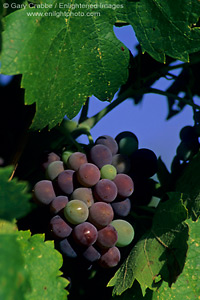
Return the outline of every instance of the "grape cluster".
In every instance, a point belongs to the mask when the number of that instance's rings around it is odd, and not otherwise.
[[[52,216],[50,223],[50,230],[53,237],[57,242],[60,252],[69,258],[73,258],[80,257],[91,264],[96,263],[102,267],[107,268],[115,267],[120,262],[121,254],[120,249],[130,244],[134,238],[134,228],[126,218],[129,214],[131,209],[131,198],[134,193],[134,183],[130,174],[136,174],[140,177],[142,171],[145,178],[152,176],[156,171],[156,163],[157,159],[155,155],[151,150],[145,149],[138,149],[138,141],[136,136],[130,132],[122,132],[115,139],[107,135],[100,136],[91,147],[88,144],[82,152],[63,151],[61,157],[53,152],[49,153],[48,158],[43,165],[46,171],[46,179],[37,182],[34,187],[34,198],[37,203],[48,206]],[[146,164],[152,168],[145,168]],[[129,172],[133,169],[133,173]],[[146,162],[144,158],[145,153]]]

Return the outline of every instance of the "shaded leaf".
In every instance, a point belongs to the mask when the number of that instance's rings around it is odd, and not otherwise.
[[[44,242],[44,235],[38,234],[31,236],[30,232],[26,231],[20,231],[18,238],[25,261],[26,269],[30,276],[31,292],[26,295],[26,300],[45,299],[51,300],[60,299],[67,299],[68,292],[64,289],[67,285],[68,281],[62,277],[59,277],[63,274],[59,270],[62,265],[62,256],[58,251],[54,249],[54,245],[53,241],[48,241]]]
[[[145,295],[146,288],[154,289],[154,284],[160,279],[160,275],[171,284],[171,283],[175,281],[182,270],[184,265],[187,249],[188,229],[187,225],[183,222],[187,217],[187,211],[180,197],[175,199],[174,199],[173,195],[169,194],[170,197],[168,201],[159,204],[153,220],[153,225],[151,231],[142,236],[142,237],[136,244],[125,261],[108,284],[108,286],[114,286],[113,295],[120,295],[133,285],[134,281],[137,280],[141,286],[142,294]]]
[[[174,283],[170,289],[167,285],[167,283],[163,283],[161,287],[158,291],[154,293],[152,300],[170,300],[174,299],[178,300],[187,299],[193,300],[194,299],[198,299],[200,294],[199,277],[200,279],[200,265],[199,261],[200,253],[200,239],[199,235],[200,229],[200,223],[199,221],[195,223],[188,219],[187,224],[189,225],[189,229],[190,237],[188,242],[189,246],[186,263],[183,272],[179,277],[175,284]]]
[[[27,183],[18,181],[14,178],[11,180],[9,180],[13,170],[13,166],[9,166],[4,168],[0,168],[0,200],[1,198],[0,205],[0,218],[8,220],[12,220],[16,218],[17,219],[24,216],[29,213],[31,209],[31,205],[29,201],[32,195],[27,193]]]
[[[195,221],[199,217],[200,213],[200,184],[199,186],[200,178],[200,171],[199,173],[200,165],[200,153],[198,153],[190,162],[185,168],[183,173],[182,174],[178,179],[176,183],[176,191],[178,191],[184,193],[187,197],[185,201],[186,201],[186,205],[188,209],[189,216]]]
[[[7,300],[14,300],[12,299],[21,300],[25,300],[25,294],[30,288],[28,280],[27,272],[24,268],[24,258],[21,252],[20,244],[17,241],[16,228],[14,224],[4,221],[0,221],[0,287],[1,285],[0,292],[0,299]]]

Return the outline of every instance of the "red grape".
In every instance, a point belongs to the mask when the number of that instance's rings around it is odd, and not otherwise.
[[[34,187],[34,196],[35,200],[41,204],[45,204],[46,205],[50,204],[52,200],[56,197],[53,186],[51,181],[47,180],[42,180],[38,182],[37,182]]]
[[[114,246],[116,244],[118,237],[116,229],[111,225],[109,225],[105,227],[98,231],[97,245],[101,248],[110,248]]]
[[[50,204],[50,212],[54,214],[56,214],[62,210],[66,205],[68,202],[68,197],[66,196],[57,196],[57,198],[56,196]]]
[[[117,195],[117,187],[114,182],[108,179],[100,179],[102,180],[98,181],[94,188],[94,196],[96,200],[100,201],[109,202],[107,203],[114,201]]]
[[[108,164],[111,164],[112,162],[112,154],[109,148],[101,144],[100,144],[93,146],[90,151],[90,158],[92,163],[94,163],[100,170],[104,165]]]
[[[114,214],[113,210],[110,204],[103,202],[95,202],[89,209],[89,216],[88,220],[93,224],[99,229],[100,229],[106,226],[113,220]]]
[[[99,137],[98,137],[95,143],[96,144],[101,144],[107,146],[110,150],[113,156],[114,155],[118,152],[118,145],[115,139],[110,136],[106,135],[104,135]]]
[[[134,189],[134,185],[132,180],[131,177],[126,174],[117,174],[114,180],[113,180],[117,187],[118,191],[118,196],[124,198],[128,197],[132,194]]]
[[[103,252],[98,262],[99,263],[101,267],[108,268],[117,266],[121,258],[121,256],[120,252],[118,248],[114,246],[115,247],[110,248],[107,250],[103,251]]]
[[[59,238],[63,238],[67,237],[71,234],[72,230],[72,229],[60,216],[56,215],[50,220],[50,224],[51,232],[52,233],[54,237]]]
[[[83,222],[85,223],[78,224],[73,230],[72,234],[74,239],[76,243],[80,244],[80,245],[88,247],[92,245],[96,242],[98,234],[97,230],[95,227],[95,226],[88,222]]]
[[[91,187],[93,186],[99,181],[100,177],[100,172],[97,166],[91,163],[86,163],[82,165],[81,165],[78,171],[77,172],[77,176],[79,183],[86,187]]]
[[[87,159],[86,155],[83,153],[79,152],[75,152],[71,154],[68,159],[68,165],[70,169],[77,171],[81,165],[88,162]]]

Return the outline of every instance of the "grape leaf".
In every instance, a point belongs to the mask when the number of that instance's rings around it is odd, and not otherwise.
[[[187,224],[189,225],[189,229],[190,237],[188,242],[189,246],[186,263],[184,269],[182,273],[179,277],[175,284],[174,283],[170,289],[167,284],[168,283],[163,283],[156,293],[154,293],[154,297],[151,299],[160,300],[170,300],[174,299],[178,300],[187,299],[198,299],[200,292],[199,280],[200,276],[200,265],[199,261],[200,253],[200,239],[199,235],[200,229],[200,222],[194,222],[191,220],[187,220]]]
[[[19,231],[18,241],[21,246],[22,252],[24,256],[26,269],[28,272],[30,277],[31,291],[25,298],[26,300],[45,299],[51,300],[57,299],[61,300],[64,299],[66,300],[68,292],[64,288],[68,285],[68,281],[62,277],[61,278],[62,272],[58,270],[62,267],[62,256],[58,251],[54,249],[54,245],[53,241],[48,241],[44,242],[44,235],[40,234],[36,234],[32,236],[29,231]]]
[[[86,14],[91,11],[87,9],[59,9],[60,1],[46,1],[45,3],[53,7],[47,9],[37,8],[27,8],[23,10],[19,10],[5,18],[5,25],[6,29],[3,35],[2,68],[2,72],[9,74],[23,74],[22,87],[26,88],[25,97],[26,104],[31,104],[36,102],[36,113],[32,127],[41,129],[47,125],[51,128],[61,121],[66,113],[69,118],[74,117],[79,111],[82,105],[89,96],[93,95],[102,100],[110,100],[123,82],[124,84],[128,75],[129,52],[115,36],[113,30],[113,26],[117,20],[116,11],[111,9],[100,9],[101,16],[87,17]],[[84,13],[85,17],[77,17],[72,15],[68,17],[61,15],[60,17],[50,16],[29,16],[32,12],[40,14],[79,13]],[[83,1],[77,0],[74,4],[81,5]],[[91,5],[90,1],[85,1],[86,3]],[[108,0],[104,3],[111,3]],[[118,0],[116,4],[122,2]]]
[[[195,222],[200,215],[200,184],[199,186],[200,178],[200,174],[199,170],[200,166],[200,153],[198,153],[190,162],[186,167],[184,171],[176,183],[176,190],[185,194],[185,196],[189,195],[185,201],[185,202],[188,209],[189,215]]]
[[[0,292],[0,299],[7,300],[25,300],[25,293],[30,289],[27,273],[24,267],[24,260],[19,243],[17,241],[16,228],[15,224],[5,221],[1,220],[0,223],[0,287],[1,285]]]
[[[16,178],[11,179],[13,180],[8,180],[12,173],[13,169],[12,165],[4,168],[0,168],[0,200],[1,198],[0,205],[0,218],[8,220],[11,220],[15,218],[17,219],[24,216],[29,213],[31,209],[31,205],[29,201],[31,197],[31,194],[27,193],[27,183],[19,181],[18,182]]]
[[[139,1],[133,4],[134,8],[129,6],[132,9],[132,13],[129,8],[128,15],[128,20],[133,27],[143,50],[147,52],[155,59],[164,63],[166,55],[186,62],[189,61],[189,54],[200,50],[200,33],[199,28],[194,26],[193,24],[197,23],[200,16],[200,5],[199,1],[195,1],[179,0],[175,2],[171,0],[166,1],[158,0],[145,1]]]
[[[142,236],[133,248],[129,255],[122,265],[108,284],[108,286],[114,286],[113,295],[120,295],[125,291],[132,286],[136,279],[139,283],[144,296],[147,288],[154,289],[154,285],[161,277],[170,283],[175,282],[178,276],[182,271],[185,261],[187,249],[188,229],[187,225],[183,222],[187,217],[187,211],[182,202],[182,198],[178,198],[174,199],[174,194],[169,194],[169,200],[163,203],[160,203],[154,216],[153,223],[151,231]]]
[[[171,0],[164,3],[160,0],[132,2],[117,0],[112,4],[108,0],[103,3],[110,8],[100,7],[102,1],[96,1],[97,8],[88,9],[86,5],[91,5],[90,1],[85,1],[86,8],[80,8],[81,0],[75,0],[72,7],[62,8],[62,4],[59,0],[45,1],[48,8],[27,8],[13,13],[6,17],[5,31],[3,35],[2,72],[6,74],[23,74],[22,86],[25,90],[25,101],[27,105],[36,102],[36,114],[31,128],[41,128],[46,126],[53,127],[62,120],[65,114],[70,118],[74,117],[89,96],[94,95],[101,100],[111,99],[120,86],[126,81],[128,74],[129,52],[115,36],[113,30],[113,25],[121,22],[125,24],[130,23],[133,27],[144,51],[146,51],[156,59],[165,62],[165,54],[188,62],[188,54],[200,50],[199,41],[199,29],[190,25],[197,22],[200,10],[200,3],[179,0],[181,8]],[[85,16],[92,12],[93,16]],[[84,13],[83,17],[76,15]]]

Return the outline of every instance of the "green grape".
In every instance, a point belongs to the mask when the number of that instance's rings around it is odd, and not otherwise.
[[[117,173],[117,171],[115,167],[113,165],[107,164],[108,165],[104,165],[100,170],[101,178],[103,179],[107,179],[112,180],[116,177]]]
[[[122,154],[129,156],[136,150],[138,149],[138,144],[137,140],[131,137],[126,137],[122,138],[119,142],[119,152]]]
[[[68,202],[64,209],[64,215],[68,222],[69,222],[72,224],[79,224],[84,222],[87,220],[89,213],[88,207],[87,206],[83,201],[79,200],[72,200]]]
[[[124,247],[130,244],[132,241],[134,237],[134,230],[131,224],[128,222],[124,220],[120,219],[117,219],[113,221],[109,224],[112,225],[116,230],[118,235],[118,239],[116,245],[118,247]]]
[[[64,151],[62,154],[62,160],[65,165],[66,167],[67,165],[68,159],[73,152],[74,151]]]

